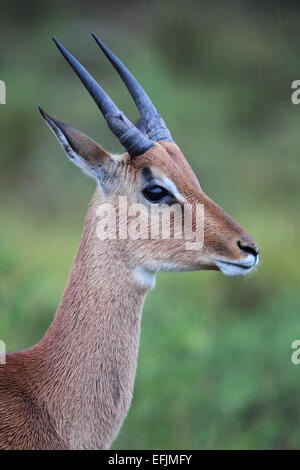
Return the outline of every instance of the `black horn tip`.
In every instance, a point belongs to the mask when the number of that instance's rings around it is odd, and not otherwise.
[[[91,32],[92,37],[97,41],[98,40],[101,42],[98,37],[97,37],[95,33]]]
[[[101,39],[99,39],[97,35],[96,35],[92,32],[91,34],[94,39],[99,46],[106,55],[107,49],[105,45]]]
[[[45,120],[47,116],[47,115],[43,109],[38,105],[37,107],[40,113]]]
[[[64,55],[65,55],[64,52],[68,52],[66,50],[58,40],[54,37],[52,37],[53,42],[54,42],[57,47],[63,54]]]

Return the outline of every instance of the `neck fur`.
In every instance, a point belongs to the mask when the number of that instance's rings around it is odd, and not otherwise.
[[[98,240],[96,236],[96,222],[97,192],[90,206],[80,246],[73,265],[67,286],[53,322],[43,339],[34,349],[34,354],[42,358],[43,369],[39,368],[38,387],[39,400],[45,400],[49,412],[54,418],[58,434],[72,449],[85,448],[93,449],[108,448],[118,432],[125,417],[131,401],[136,369],[140,333],[141,313],[147,288],[152,286],[142,283],[137,274],[131,270],[117,242],[112,241],[108,243]]]

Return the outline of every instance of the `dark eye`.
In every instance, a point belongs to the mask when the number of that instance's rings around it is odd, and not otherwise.
[[[154,203],[158,203],[167,197],[173,196],[163,187],[158,185],[152,185],[154,186],[149,186],[144,189],[143,191],[143,195],[150,201]]]

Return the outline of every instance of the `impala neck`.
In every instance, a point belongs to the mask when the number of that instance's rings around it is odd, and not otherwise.
[[[141,312],[147,289],[138,284],[117,242],[105,242],[97,240],[96,231],[96,221],[97,191],[89,210],[83,235],[64,295],[53,322],[45,336],[35,349],[42,358],[42,369],[37,376],[39,400],[44,399],[50,415],[54,417],[58,433],[71,448],[107,448],[115,437],[125,417],[131,401],[135,375],[140,332]]]

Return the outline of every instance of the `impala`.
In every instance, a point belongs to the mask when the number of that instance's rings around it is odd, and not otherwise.
[[[84,134],[40,110],[44,119],[57,138],[71,161],[96,181],[97,188],[89,208],[83,234],[64,294],[51,326],[38,344],[27,350],[7,354],[6,364],[0,366],[0,449],[107,449],[115,438],[130,406],[135,376],[140,333],[141,313],[146,293],[154,286],[156,271],[218,270],[230,276],[249,273],[257,264],[259,247],[245,231],[203,192],[196,177],[147,94],[124,65],[94,34],[95,40],[120,76],[136,104],[141,116],[138,126],[133,125],[80,63],[54,38],[55,44],[83,83],[102,113],[110,129],[125,149],[123,155],[112,155]],[[187,203],[192,209],[192,222],[190,230],[197,225],[197,205],[204,207],[204,217],[200,227],[204,235],[204,244],[197,250],[187,250],[185,237],[125,238],[116,236],[102,239],[97,234],[98,206],[107,202],[116,206],[120,197],[126,197],[128,204],[140,203],[148,210],[158,206],[163,213],[175,204],[182,208]],[[143,212],[143,223],[148,223]],[[184,226],[184,210],[181,222]],[[193,232],[186,235],[192,239]]]

